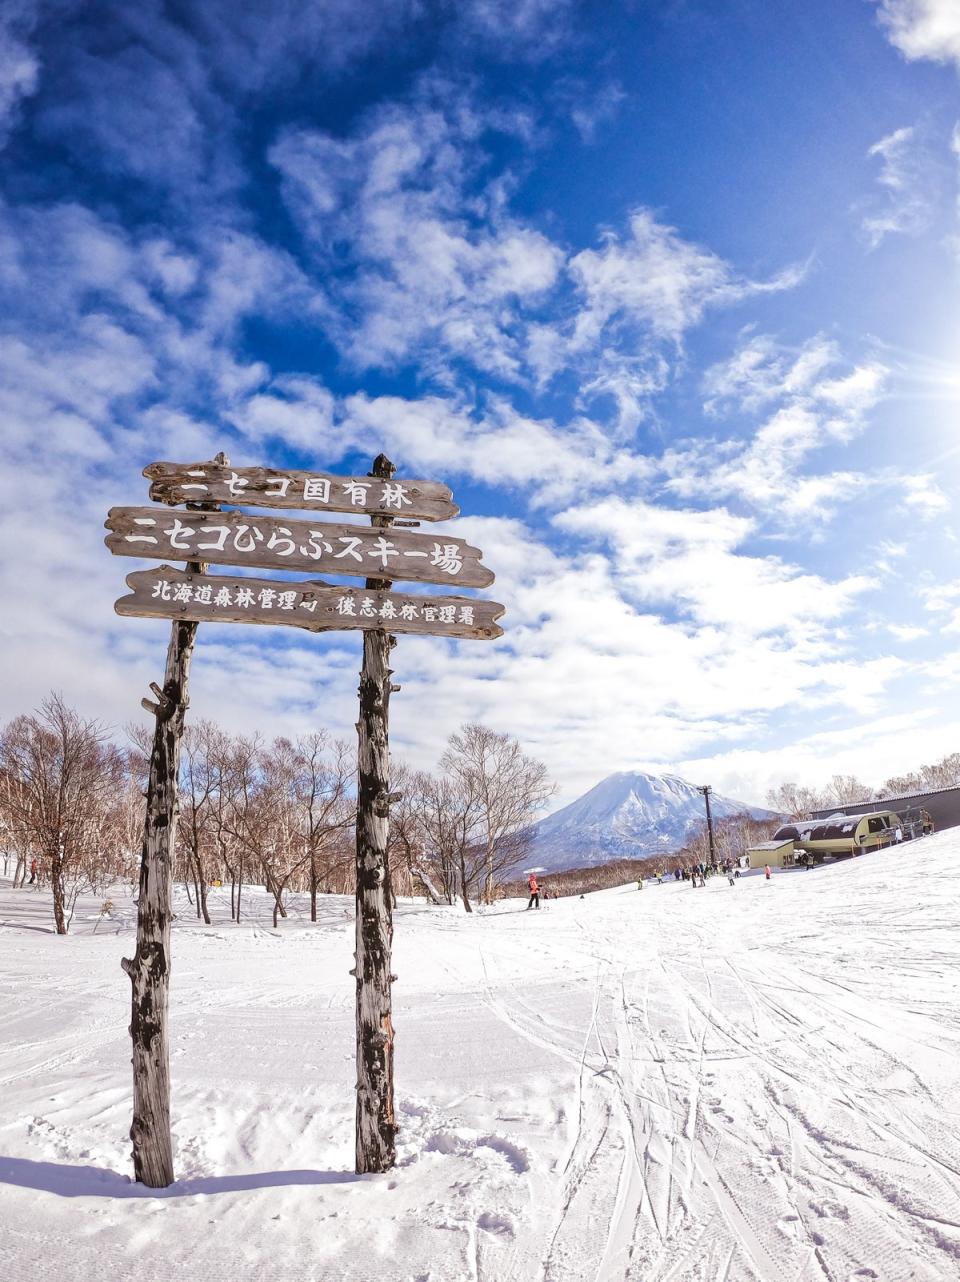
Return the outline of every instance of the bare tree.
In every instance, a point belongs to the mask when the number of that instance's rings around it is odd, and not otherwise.
[[[395,907],[397,893],[405,895],[424,894],[430,902],[440,903],[440,892],[427,866],[426,852],[427,840],[423,812],[424,804],[423,787],[426,776],[410,770],[403,763],[392,761],[391,766],[391,785],[398,795],[391,807],[388,851],[392,894]]]
[[[234,840],[239,855],[237,909],[237,922],[240,918],[240,901],[244,866],[259,868],[266,888],[274,897],[274,924],[278,915],[287,916],[276,874],[279,860],[278,843],[289,839],[292,826],[283,779],[287,760],[280,762],[264,756],[262,740],[256,735],[252,737],[238,737],[231,742],[225,763],[224,778],[226,804],[219,809],[218,818],[227,834]]]
[[[212,867],[218,860],[219,849],[217,828],[218,802],[223,786],[223,773],[227,757],[226,736],[215,723],[205,720],[185,728],[181,751],[180,774],[181,817],[178,826],[178,840],[196,889],[196,913],[208,926],[211,920],[207,900],[207,887],[211,879]]]
[[[466,912],[471,913],[470,892],[474,888],[479,898],[479,885],[486,860],[486,849],[473,839],[480,813],[479,797],[467,779],[448,774],[437,778],[419,775],[421,815],[428,851],[426,857],[437,871],[451,905],[459,893]]]
[[[835,774],[826,786],[817,788],[799,785],[793,782],[785,782],[767,793],[768,805],[791,820],[805,818],[814,811],[868,801],[877,795],[876,791],[855,776]]]
[[[823,792],[794,782],[784,782],[774,789],[768,791],[767,798],[769,806],[788,819],[793,820],[804,818],[812,811],[831,804]]]
[[[848,775],[834,774],[826,790],[829,800],[827,804],[836,804],[841,805],[862,803],[873,799],[876,794],[875,790],[854,776]]]
[[[353,863],[350,850],[342,841],[338,844],[333,841],[334,835],[342,833],[355,822],[355,806],[347,794],[355,772],[353,755],[347,744],[340,740],[331,741],[325,731],[317,731],[297,739],[293,747],[291,789],[297,824],[306,854],[309,882],[311,921],[317,921],[317,896],[320,878],[328,885],[334,865]]]
[[[476,813],[475,838],[483,847],[485,862],[483,897],[487,903],[492,902],[496,878],[520,860],[529,838],[531,822],[554,791],[543,762],[524,754],[515,738],[478,724],[465,724],[458,733],[452,734],[440,763],[441,769],[460,783],[461,787],[475,799]]]
[[[52,889],[56,933],[66,935],[73,904],[68,901],[68,873],[74,889],[81,873],[89,874],[99,867],[101,850],[108,835],[111,808],[124,783],[125,763],[122,754],[107,739],[106,729],[96,720],[84,720],[57,694],[51,695],[33,715],[20,715],[6,726],[0,738],[0,767],[20,784],[9,795],[18,820],[43,858]]]

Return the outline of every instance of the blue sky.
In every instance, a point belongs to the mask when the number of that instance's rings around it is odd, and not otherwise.
[[[548,763],[563,802],[614,769],[664,767],[755,802],[784,777],[817,783],[838,770],[876,781],[960,747],[960,578],[957,573],[960,10],[955,0],[639,0],[624,4],[542,0],[126,4],[8,1],[0,13],[0,435],[2,454],[4,716],[30,708],[52,687],[117,726],[130,719],[163,661],[165,625],[112,614],[132,561],[112,559],[101,544],[107,507],[146,501],[141,467],[156,459],[195,461],[225,449],[233,462],[364,472],[382,448],[406,475],[448,481],[463,511],[457,532],[484,549],[507,634],[494,644],[403,638],[396,652],[395,753],[430,767],[451,730],[471,719],[511,732]],[[239,730],[353,732],[359,638],[211,626],[200,631],[192,709]]]

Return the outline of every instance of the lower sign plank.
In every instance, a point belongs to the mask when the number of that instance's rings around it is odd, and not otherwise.
[[[131,573],[125,580],[133,592],[114,603],[119,615],[210,622],[218,621],[293,626],[316,632],[347,629],[382,629],[394,633],[409,633],[491,640],[504,634],[495,621],[505,612],[500,603],[459,596],[432,597],[392,592],[367,591],[318,583],[192,574],[163,565],[154,570]]]

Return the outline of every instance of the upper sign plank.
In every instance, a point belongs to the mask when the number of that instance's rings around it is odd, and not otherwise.
[[[143,474],[151,480],[150,498],[171,505],[186,503],[214,503],[261,507],[386,515],[437,521],[455,517],[459,511],[447,486],[431,481],[336,476],[328,473],[260,468],[233,468],[209,462],[190,464],[155,462],[146,467]]]
[[[303,570],[369,578],[396,579],[484,587],[493,582],[494,574],[480,563],[481,551],[465,543],[399,530],[254,516],[235,511],[173,511],[166,513],[155,507],[114,507],[108,513],[106,545],[114,554],[165,560],[170,559],[281,570]]]

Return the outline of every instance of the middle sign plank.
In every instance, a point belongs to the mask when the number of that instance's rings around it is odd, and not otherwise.
[[[274,570],[322,571],[329,574],[447,583],[483,588],[493,582],[494,574],[480,563],[481,550],[461,542],[398,530],[255,516],[235,511],[162,511],[155,507],[114,507],[108,512],[106,545],[114,554],[262,568]]]

